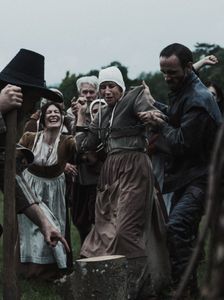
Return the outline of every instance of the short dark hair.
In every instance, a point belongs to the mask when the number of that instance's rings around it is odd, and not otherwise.
[[[183,68],[185,68],[189,62],[193,62],[193,55],[191,50],[185,46],[181,44],[177,43],[173,43],[164,48],[160,53],[160,57],[169,57],[173,55],[176,55],[180,61],[181,64]]]
[[[46,112],[49,106],[52,105],[56,106],[59,110],[61,115],[63,116],[64,113],[63,112],[62,108],[59,103],[57,103],[53,101],[48,101],[46,104],[41,107],[41,111],[40,124],[42,124],[45,128],[45,118]]]

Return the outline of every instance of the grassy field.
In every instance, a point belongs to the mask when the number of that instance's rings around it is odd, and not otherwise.
[[[58,295],[53,284],[54,283],[47,283],[30,281],[19,279],[18,282],[19,287],[21,294],[21,300],[59,300],[61,299]],[[74,259],[78,257],[78,255],[80,247],[80,242],[78,233],[76,229],[73,225],[71,225],[72,229],[71,230],[71,235],[72,245],[73,257]],[[0,240],[0,293],[1,297],[0,299],[2,299],[2,275],[3,277],[2,270],[2,237]],[[3,207],[2,194],[0,194],[0,222],[2,225],[2,221],[3,215],[2,217]]]
[[[57,292],[53,283],[47,283],[34,281],[30,281],[19,279],[18,283],[21,293],[21,300],[59,300],[61,299]],[[74,259],[78,257],[80,246],[80,242],[78,233],[75,227],[72,224],[71,235],[72,245],[73,257]],[[2,273],[2,237],[0,240],[0,276],[0,295],[2,295],[2,283],[1,285],[2,279],[3,274]],[[198,274],[199,280],[199,284],[202,285],[206,267],[205,263],[202,263],[199,269]],[[2,219],[3,205],[2,196],[0,193],[0,223],[2,223]]]

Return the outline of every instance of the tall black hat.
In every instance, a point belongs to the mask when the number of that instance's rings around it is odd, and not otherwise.
[[[30,50],[25,49],[21,49],[16,55],[0,73],[0,86],[2,87],[8,83],[22,87],[30,87],[38,91],[41,97],[42,97],[58,102],[62,102],[62,98],[57,94],[51,90],[46,87],[46,83],[44,79],[44,56],[40,54]]]

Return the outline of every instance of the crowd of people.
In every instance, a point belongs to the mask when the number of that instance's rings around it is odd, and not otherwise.
[[[169,106],[155,99],[145,83],[128,90],[119,69],[113,66],[102,69],[97,76],[87,76],[79,78],[76,83],[79,95],[75,95],[71,102],[71,107],[66,110],[63,104],[63,95],[58,89],[46,89],[44,82],[44,61],[41,55],[32,51],[22,49],[0,74],[1,91],[0,96],[0,122],[1,144],[0,167],[4,169],[5,127],[4,118],[8,111],[15,109],[19,110],[18,127],[19,144],[17,152],[16,200],[19,242],[18,251],[18,273],[28,278],[54,279],[72,271],[72,261],[70,237],[70,216],[79,233],[81,242],[80,258],[113,255],[124,255],[128,262],[128,300],[162,299],[167,291],[171,300],[174,296],[191,256],[198,234],[200,222],[204,211],[209,163],[216,134],[222,121],[223,107],[223,98],[222,89],[213,82],[202,83],[198,76],[201,66],[218,64],[217,58],[212,55],[194,63],[192,53],[185,45],[174,43],[164,48],[160,54],[160,69],[169,88]],[[193,299],[198,296],[197,267],[195,267],[182,299]],[[40,106],[34,114],[35,103],[41,98]],[[1,189],[4,180],[1,172]],[[26,161],[25,166],[22,162],[21,155]]]

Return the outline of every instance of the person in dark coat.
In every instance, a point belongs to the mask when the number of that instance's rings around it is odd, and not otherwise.
[[[199,224],[203,213],[207,183],[208,168],[213,145],[217,130],[222,120],[220,111],[211,94],[192,70],[193,58],[192,53],[188,48],[180,44],[176,43],[168,46],[161,51],[160,56],[160,68],[166,82],[171,92],[169,95],[170,103],[170,107],[166,107],[157,102],[153,103],[156,107],[161,109],[168,117],[168,121],[163,121],[161,128],[161,135],[169,150],[166,156],[164,176],[163,193],[168,193],[173,192],[171,210],[167,226],[168,230],[168,245],[170,256],[172,271],[172,285],[174,292],[179,283],[189,261],[198,233]],[[196,269],[190,281],[187,294],[196,292]],[[140,114],[143,121],[147,123],[147,111]]]
[[[23,128],[23,120],[25,115],[29,113],[34,107],[36,102],[42,97],[46,97],[57,102],[61,101],[58,95],[46,88],[46,84],[44,78],[44,58],[41,54],[25,49],[21,49],[0,73],[0,143],[0,190],[3,191],[4,181],[4,168],[5,146],[5,135],[7,128],[6,129],[5,117],[8,112],[14,109],[18,109],[18,119],[17,123],[18,127],[18,131]],[[35,200],[35,197],[30,196],[31,201],[28,200],[24,192],[18,184],[16,184],[16,212],[26,214],[40,229],[44,236],[47,243],[54,247],[59,239],[67,249],[69,249],[66,241],[54,226],[47,219]]]

